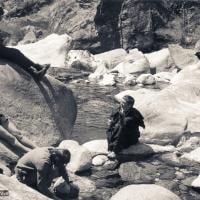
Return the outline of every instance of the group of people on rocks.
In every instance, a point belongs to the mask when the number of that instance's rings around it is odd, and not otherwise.
[[[70,188],[68,196],[72,198],[77,196],[79,192],[78,187],[71,182],[68,176],[65,165],[69,163],[71,155],[69,151],[65,149],[61,149],[53,147],[38,147],[31,141],[25,137],[23,131],[19,130],[4,114],[0,114],[0,138],[8,142],[13,147],[24,154],[18,161],[15,170],[16,178],[21,182],[39,191],[43,194],[54,199],[61,197],[62,199],[62,194],[54,188],[53,191],[49,189],[52,183],[53,179],[61,175]],[[124,149],[128,148],[128,147],[137,143],[140,136],[139,126],[145,128],[144,119],[141,113],[137,109],[133,108],[134,104],[134,98],[128,95],[123,97],[119,107],[113,111],[108,121],[108,128],[106,132],[108,144],[108,159],[117,159],[118,154]],[[23,69],[35,77],[41,79],[45,74],[49,67],[49,65],[43,66],[36,64],[27,58],[18,50],[6,47],[0,44],[0,58],[8,60],[17,64]]]
[[[21,182],[39,191],[43,194],[51,198],[55,199],[61,197],[62,199],[62,194],[54,188],[53,191],[48,189],[52,183],[53,179],[57,177],[62,176],[66,183],[69,184],[71,192],[68,193],[68,196],[72,198],[77,196],[79,191],[78,187],[72,183],[69,179],[66,169],[65,165],[69,163],[71,158],[70,152],[66,149],[61,149],[53,147],[38,147],[30,140],[23,136],[23,131],[19,130],[11,121],[2,114],[0,114],[0,137],[19,150],[20,150],[25,154],[19,159],[15,169],[16,178]],[[140,136],[139,126],[145,128],[144,119],[140,112],[137,109],[133,108],[134,103],[134,99],[130,96],[126,95],[122,100],[120,105],[117,109],[113,111],[108,121],[107,137],[108,145],[108,158],[113,159],[117,159],[117,156],[122,150],[127,148],[132,145],[137,144]]]

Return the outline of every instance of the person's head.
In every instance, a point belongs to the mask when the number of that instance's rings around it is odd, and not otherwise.
[[[55,164],[63,162],[61,163],[65,164],[69,163],[71,156],[70,152],[66,149],[56,148],[52,151],[52,155],[51,155],[53,163]]]
[[[3,126],[8,124],[8,118],[5,118],[7,117],[3,114],[0,114],[0,125],[2,125]]]
[[[69,163],[71,158],[71,154],[70,154],[69,150],[65,149],[59,149],[60,153],[61,152],[63,160],[65,164]]]
[[[127,110],[133,107],[135,101],[134,98],[128,95],[125,95],[122,99],[120,105],[121,103],[122,108],[125,110]]]

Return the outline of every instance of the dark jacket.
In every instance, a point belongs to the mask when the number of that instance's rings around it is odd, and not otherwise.
[[[120,108],[117,108],[119,109],[113,111],[110,117],[111,123],[110,121],[110,125],[107,130],[108,148],[108,150],[117,152],[132,145],[137,143],[140,136],[139,127],[140,126],[144,128],[145,127],[144,123],[144,119],[142,115],[137,109],[133,108],[129,109],[126,113],[122,115],[120,112]]]
[[[53,169],[54,165],[51,158],[51,152],[53,148],[46,147],[42,147],[40,148],[36,148],[27,153],[21,158],[19,160],[16,167],[16,175],[20,175],[21,172],[27,172],[28,175],[32,174],[34,179],[35,183],[31,183],[34,185],[45,184],[48,184],[45,182],[51,181],[50,178],[51,173],[53,173]],[[68,180],[68,175],[64,164],[62,160],[62,156],[60,156],[60,161],[57,162],[55,167],[58,169],[58,175],[63,177],[67,182]]]

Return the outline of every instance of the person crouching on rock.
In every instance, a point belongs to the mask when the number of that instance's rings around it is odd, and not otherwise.
[[[134,98],[128,95],[124,96],[118,109],[113,111],[108,122],[109,127],[108,128],[106,134],[107,134],[108,148],[108,157],[113,159],[116,158],[116,154],[117,154],[122,150],[128,147],[137,143],[140,136],[139,127],[140,126],[144,128],[145,128],[144,119],[142,115],[137,109],[133,108],[134,102],[135,102]]]
[[[4,140],[15,149],[22,152],[23,153],[25,153],[36,147],[36,145],[30,140],[24,136],[26,134],[22,134],[25,132],[23,131],[18,129],[13,122],[10,121],[4,114],[0,114],[0,138]]]
[[[65,149],[61,149],[52,147],[39,147],[41,148],[36,148],[33,150],[27,153],[21,158],[19,160],[17,164],[15,169],[16,177],[19,181],[37,190],[48,197],[56,199],[55,193],[48,188],[52,185],[51,184],[53,179],[57,177],[62,176],[64,180],[68,183],[70,183],[67,171],[66,172],[65,164],[68,164],[70,160],[71,155],[69,151]],[[77,192],[78,194],[78,189]]]

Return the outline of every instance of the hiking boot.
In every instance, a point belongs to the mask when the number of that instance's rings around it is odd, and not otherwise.
[[[43,77],[46,73],[50,66],[51,65],[47,64],[45,65],[44,65],[42,69],[38,71],[37,72],[34,68],[33,72],[35,77],[39,79]]]

